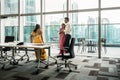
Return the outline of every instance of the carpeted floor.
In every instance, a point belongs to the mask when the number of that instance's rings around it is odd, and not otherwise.
[[[50,64],[49,68],[45,69],[46,68],[41,68],[40,67],[39,72],[36,73],[37,67],[36,68],[37,64],[34,60],[29,61],[31,62],[26,62],[26,60],[20,62],[19,65],[6,65],[6,66],[4,70],[0,69],[0,80],[120,80],[120,59],[116,58],[110,58],[106,57],[99,59],[97,57],[85,56],[76,56],[75,59],[71,60],[74,63],[78,65],[78,66],[77,70],[74,69],[75,68],[71,66],[73,69],[73,72],[69,72],[68,69],[64,68],[64,65],[58,73],[56,70],[56,64],[55,64],[53,59],[50,59]],[[42,65],[41,63],[41,67],[44,67],[43,63]],[[0,63],[0,67],[2,66]]]

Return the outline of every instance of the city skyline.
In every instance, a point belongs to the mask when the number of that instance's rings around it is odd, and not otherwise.
[[[76,38],[82,37],[89,38],[98,39],[98,11],[93,11],[81,12],[77,11],[79,12],[71,12],[69,13],[70,23],[72,27],[72,36]],[[119,26],[120,24],[115,24],[118,23],[119,23],[120,19],[118,16],[120,16],[120,10],[104,10],[102,11],[101,12],[101,37],[103,37],[107,39],[107,43],[120,43],[120,36],[115,36],[118,34],[120,34],[120,28]],[[45,14],[43,15],[44,29],[45,34],[44,34],[46,37],[46,41],[50,41],[50,38],[53,37],[58,37],[58,32],[60,25],[60,24],[64,22],[64,16],[65,18],[67,14],[65,13],[62,13],[58,14]],[[24,36],[24,40],[26,43],[29,39],[28,37],[31,32],[33,29],[36,23],[40,23],[40,19],[38,19],[38,17],[40,18],[40,15],[33,15],[29,16],[20,16],[20,20],[21,19],[25,22],[20,22],[23,31],[22,36]],[[18,15],[17,17],[15,16],[17,18],[12,18],[12,17],[5,21],[2,20],[2,26],[5,26],[5,35],[14,35],[14,32],[17,36],[18,34],[17,30],[16,32],[16,28],[18,25]],[[7,0],[9,1],[3,0],[2,1],[2,8],[1,13],[4,14],[11,14],[18,13],[18,7],[14,7],[16,6],[18,2],[17,1],[11,2],[13,0]],[[40,7],[38,9],[37,5],[35,5],[39,0],[33,1],[34,0],[25,1],[27,2],[21,1],[24,5],[20,7],[22,11],[20,11],[20,14],[29,13],[35,13],[40,11]],[[48,4],[54,4],[49,2],[48,0],[44,0],[47,1],[42,5],[44,5],[43,12],[51,11],[49,10],[58,11],[66,11],[66,1],[64,0],[63,1],[59,0],[58,2],[62,3],[61,4],[57,3],[59,5],[56,7],[51,6],[50,8]],[[81,7],[86,5],[78,5],[77,1],[76,3],[77,0],[69,0],[71,1],[69,7],[70,10],[76,10],[81,9],[83,8]],[[6,23],[7,24],[3,25],[4,21]],[[96,3],[96,0],[92,0],[93,2],[95,1]],[[90,5],[90,3],[87,4]],[[56,8],[59,7],[59,9]],[[30,6],[32,5],[33,7]],[[96,6],[91,6],[94,7]],[[57,0],[53,0],[55,1]],[[82,1],[84,2],[86,1]],[[81,4],[82,2],[80,3]],[[38,5],[39,6],[41,5]],[[78,1],[79,2],[79,0]]]

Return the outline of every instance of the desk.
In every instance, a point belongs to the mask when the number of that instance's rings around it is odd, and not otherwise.
[[[47,60],[48,63],[47,64],[49,65],[49,58],[51,57],[50,50],[51,45],[50,44],[46,44],[34,43],[24,43],[24,45],[18,45],[14,43],[2,43],[1,42],[0,47],[11,47],[12,49],[12,58],[13,62],[17,62],[14,57],[15,52],[16,48],[27,48],[25,49],[31,48],[42,49],[40,48],[44,49],[48,49],[48,62]],[[39,57],[38,66],[37,64],[37,68],[38,70],[40,66],[40,62],[41,62]],[[39,51],[38,55],[40,56],[40,50],[37,51]],[[5,65],[6,64],[3,64],[3,69]]]

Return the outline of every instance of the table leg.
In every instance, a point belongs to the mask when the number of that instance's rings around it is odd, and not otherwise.
[[[2,47],[0,47],[1,57],[2,58],[3,58]]]
[[[38,58],[38,64],[37,68],[39,71],[40,63],[40,55],[41,57],[40,49],[36,49],[38,50],[36,51],[38,55],[39,60]]]
[[[26,47],[25,49],[25,53],[27,56],[27,61],[29,61],[28,51]]]

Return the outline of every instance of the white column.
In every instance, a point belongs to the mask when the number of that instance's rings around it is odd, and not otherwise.
[[[5,27],[4,22],[5,24],[5,19],[2,19],[1,22],[1,31],[0,32],[1,36],[0,34],[1,38],[1,43],[5,42],[4,41],[5,35]]]
[[[45,24],[42,23],[44,23],[43,20],[44,22],[43,17],[43,0],[41,0],[40,5],[41,3],[40,7],[41,11],[40,9],[41,17],[40,15],[41,20],[40,24],[41,24],[43,34],[43,38],[44,42],[46,42],[45,39],[46,35],[45,37]]]
[[[67,17],[69,17],[69,0],[67,0]]]
[[[25,0],[19,0],[19,9],[18,7],[19,11],[18,10],[19,14],[19,23],[18,21],[19,25],[19,36],[20,40],[19,38],[20,41],[24,41],[24,28],[23,30],[25,22],[24,17],[22,17],[20,16],[21,12],[23,13],[25,9]],[[21,1],[21,2],[20,3],[20,1]]]
[[[1,18],[0,21],[0,44],[1,42],[1,38],[2,40],[1,35]],[[1,0],[0,2],[0,16],[1,14]]]

